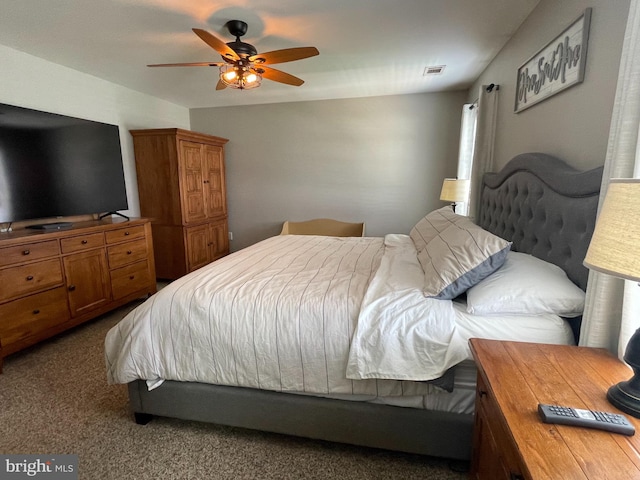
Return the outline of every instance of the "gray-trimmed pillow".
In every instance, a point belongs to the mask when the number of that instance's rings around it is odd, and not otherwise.
[[[487,231],[476,225],[467,217],[457,215],[452,212],[457,218],[448,218],[449,225],[430,239],[423,248],[418,249],[418,258],[425,273],[425,284],[423,292],[425,296],[441,299],[453,299],[481,281],[503,265],[511,247],[511,243]]]
[[[431,212],[417,222],[410,232],[410,236],[418,252],[424,249],[429,242],[448,227],[456,222],[466,218],[460,215],[455,214],[451,206],[446,206]]]

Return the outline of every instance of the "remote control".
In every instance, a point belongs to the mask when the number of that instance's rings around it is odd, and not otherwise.
[[[614,413],[588,410],[556,405],[538,404],[538,411],[543,422],[553,424],[560,424],[598,429],[630,436],[634,435],[635,429],[625,416],[620,414]]]

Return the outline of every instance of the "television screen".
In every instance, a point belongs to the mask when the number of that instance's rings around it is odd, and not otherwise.
[[[128,209],[118,126],[13,106],[0,104],[0,223],[88,214],[112,212]]]

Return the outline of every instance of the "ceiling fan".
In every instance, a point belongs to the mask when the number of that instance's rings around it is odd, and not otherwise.
[[[220,68],[220,76],[215,90],[219,90],[229,87],[239,89],[248,89],[258,87],[263,78],[290,85],[299,86],[305,83],[302,79],[268,66],[269,65],[299,60],[318,55],[319,51],[314,47],[301,47],[278,50],[258,54],[256,48],[252,45],[241,41],[240,38],[247,33],[248,24],[239,20],[232,20],[224,24],[230,34],[236,37],[235,41],[226,43],[205,30],[196,28],[192,29],[200,38],[222,56],[223,62],[208,62],[161,64],[147,65],[151,67],[199,66],[215,66]]]

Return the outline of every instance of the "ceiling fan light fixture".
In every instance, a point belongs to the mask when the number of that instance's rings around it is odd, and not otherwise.
[[[228,69],[225,73],[221,73],[222,76],[224,81],[231,83],[237,78],[237,75],[234,69]]]
[[[272,64],[282,63],[300,60],[318,55],[319,51],[314,47],[298,47],[264,52],[258,55],[256,48],[252,45],[241,41],[240,37],[245,35],[248,27],[245,22],[238,20],[232,20],[225,24],[230,34],[236,37],[236,41],[226,43],[207,31],[199,28],[192,29],[197,36],[215,51],[220,54],[224,63],[218,62],[197,62],[147,65],[151,67],[175,67],[196,66],[219,67],[219,79],[216,85],[216,90],[222,90],[228,87],[238,89],[252,89],[260,86],[263,78],[288,85],[297,86],[304,84],[304,80],[271,67]]]
[[[220,80],[227,86],[231,88],[242,89],[251,89],[260,86],[263,77],[258,73],[251,70],[250,65],[228,64],[220,66]]]

